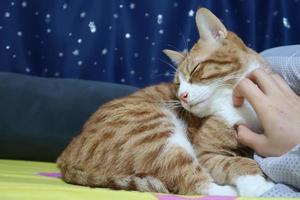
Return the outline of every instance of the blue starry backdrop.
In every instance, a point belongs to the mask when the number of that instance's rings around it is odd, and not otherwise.
[[[249,46],[257,51],[281,45],[300,44],[300,0],[159,0],[9,0],[0,0],[0,71],[12,72],[44,77],[73,78],[119,83],[142,87],[160,82],[171,80],[174,70],[168,59],[161,51],[166,48],[177,50],[188,49],[199,38],[195,23],[195,13],[198,7],[207,7],[221,19],[228,29],[237,33],[245,42]]]

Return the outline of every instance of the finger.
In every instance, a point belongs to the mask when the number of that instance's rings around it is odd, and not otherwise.
[[[291,95],[293,96],[297,95],[294,92],[289,86],[283,79],[282,77],[275,73],[273,73],[272,76],[275,81],[277,85],[283,93],[289,96]]]
[[[240,143],[249,147],[254,150],[254,151],[260,155],[265,155],[267,148],[268,141],[265,135],[258,134],[249,129],[245,126],[243,125],[239,125],[237,129],[238,134],[237,139]]]
[[[235,88],[233,92],[233,104],[239,106],[243,100],[241,100],[245,97],[250,103],[253,107],[256,112],[263,109],[263,107],[261,106],[265,105],[260,102],[266,102],[266,97],[264,94],[251,80],[247,78],[244,79],[240,81],[240,82]]]
[[[257,84],[260,89],[266,94],[271,94],[273,91],[273,94],[276,90],[276,87],[274,87],[275,83],[275,81],[271,75],[262,68],[259,68],[250,73],[247,77]]]

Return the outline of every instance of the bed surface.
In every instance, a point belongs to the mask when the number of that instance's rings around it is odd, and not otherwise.
[[[55,163],[22,161],[14,160],[0,160],[0,199],[11,200],[19,199],[26,200],[33,200],[37,199],[50,200],[68,199],[73,200],[92,200],[96,199],[105,200],[107,199],[112,200],[200,200],[219,199],[217,200],[250,199],[252,198],[223,197],[201,196],[185,196],[171,195],[152,193],[147,193],[123,191],[116,191],[108,189],[86,187],[67,184],[62,181],[58,170]]]

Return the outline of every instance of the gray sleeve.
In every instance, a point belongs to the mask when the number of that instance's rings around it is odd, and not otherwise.
[[[290,152],[279,157],[271,157],[263,158],[257,155],[254,156],[254,158],[257,162],[264,173],[275,182],[284,184],[289,185],[293,187],[298,190],[300,190],[300,144],[299,144],[293,148]]]
[[[295,92],[296,94],[300,96],[300,45],[293,45],[289,46],[285,46],[269,49],[262,52],[260,53],[271,66],[275,72],[282,76],[289,85]]]
[[[275,186],[261,196],[262,197],[277,197],[275,198],[282,197],[286,198],[288,197],[293,198],[300,197],[300,192],[298,191],[294,188],[290,186],[282,184],[276,184]]]

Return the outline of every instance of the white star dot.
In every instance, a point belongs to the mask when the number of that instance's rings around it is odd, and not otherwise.
[[[135,59],[136,58],[140,56],[139,55],[136,51],[134,54]]]
[[[124,59],[121,55],[120,60],[122,61]]]
[[[79,60],[77,63],[78,66],[82,66],[83,65],[83,61]]]
[[[0,30],[4,29],[3,28],[3,26],[0,26]]]
[[[61,57],[63,57],[63,52],[59,52],[58,56]]]
[[[66,3],[64,3],[62,7],[63,9],[67,9],[68,8],[68,4]]]
[[[188,12],[188,16],[193,17],[194,16],[194,12],[195,11],[191,10]]]
[[[160,33],[158,34],[163,34],[164,32],[163,28],[162,30],[161,28],[158,32]]]
[[[174,2],[173,6],[176,7],[178,7],[178,2]]]
[[[22,32],[20,31],[18,31],[17,34],[18,36],[22,36]]]
[[[60,73],[59,72],[55,72],[54,75],[55,77],[59,77],[60,75]]]
[[[44,68],[44,72],[46,73],[50,70],[48,68]]]
[[[225,12],[228,13],[229,13],[229,9],[225,9]]]
[[[102,55],[106,55],[108,51],[105,47],[104,49],[102,49],[101,53]]]
[[[132,69],[130,72],[131,75],[134,75],[135,73],[134,69],[133,71]]]
[[[25,70],[27,73],[31,72],[31,69],[29,68],[25,68]]]
[[[45,23],[50,23],[51,19],[51,15],[50,14],[46,14]]]
[[[38,16],[39,14],[38,10],[37,12],[36,10],[35,15]]]
[[[252,20],[248,19],[247,18],[246,23],[250,24],[248,23],[251,23],[251,21]]]
[[[81,12],[80,15],[81,18],[85,18],[86,14],[86,12]]]
[[[192,40],[189,38],[188,37],[186,41],[189,42]]]
[[[47,33],[51,33],[52,31],[49,27],[46,31]]]
[[[126,79],[125,81],[125,78],[121,78],[120,82],[121,81],[123,83],[125,83]]]
[[[151,45],[154,46],[155,46],[155,42],[152,42]]]
[[[129,7],[131,8],[129,9],[134,9],[135,8],[135,4],[134,3],[130,3]]]
[[[123,4],[120,4],[119,7],[122,8],[124,7]]]
[[[116,20],[118,17],[119,17],[117,13],[114,13],[113,16]]]
[[[149,36],[146,36],[145,39],[148,40],[149,40]]]
[[[291,27],[290,23],[288,19],[289,18],[283,17],[282,22],[285,28],[290,29]]]
[[[158,24],[162,24],[163,22],[163,15],[162,14],[158,14],[157,17],[157,22]]]
[[[112,30],[112,26],[109,26],[108,29],[111,30]]]
[[[10,46],[8,44],[5,48],[7,49],[5,50],[9,50],[10,48]]]
[[[99,63],[96,61],[92,64],[97,65]]]
[[[11,2],[11,6],[14,6],[15,4],[15,2]]]
[[[149,13],[145,13],[145,17],[149,17]]]
[[[71,53],[75,56],[78,56],[80,52],[78,49],[76,49]]]
[[[169,77],[171,75],[169,71],[167,71],[163,74],[167,77]]]
[[[152,57],[151,60],[154,61],[155,59],[155,57]]]
[[[125,36],[125,38],[129,39],[131,37],[130,33],[126,33]]]
[[[80,44],[82,43],[82,39],[80,38],[76,41]]]
[[[68,36],[72,36],[72,35],[71,31],[69,34],[68,32]]]
[[[13,54],[12,57],[14,60],[16,58],[16,54]]]
[[[90,21],[88,25],[91,33],[95,33],[97,29],[95,24],[94,21]]]
[[[277,16],[279,12],[280,11],[276,10],[275,11],[274,10],[272,14],[274,15],[272,16]]]
[[[24,0],[21,4],[21,5],[23,8],[27,7],[27,2],[25,1]]]
[[[9,12],[5,12],[4,15],[5,18],[9,18],[10,17],[10,13]]]

